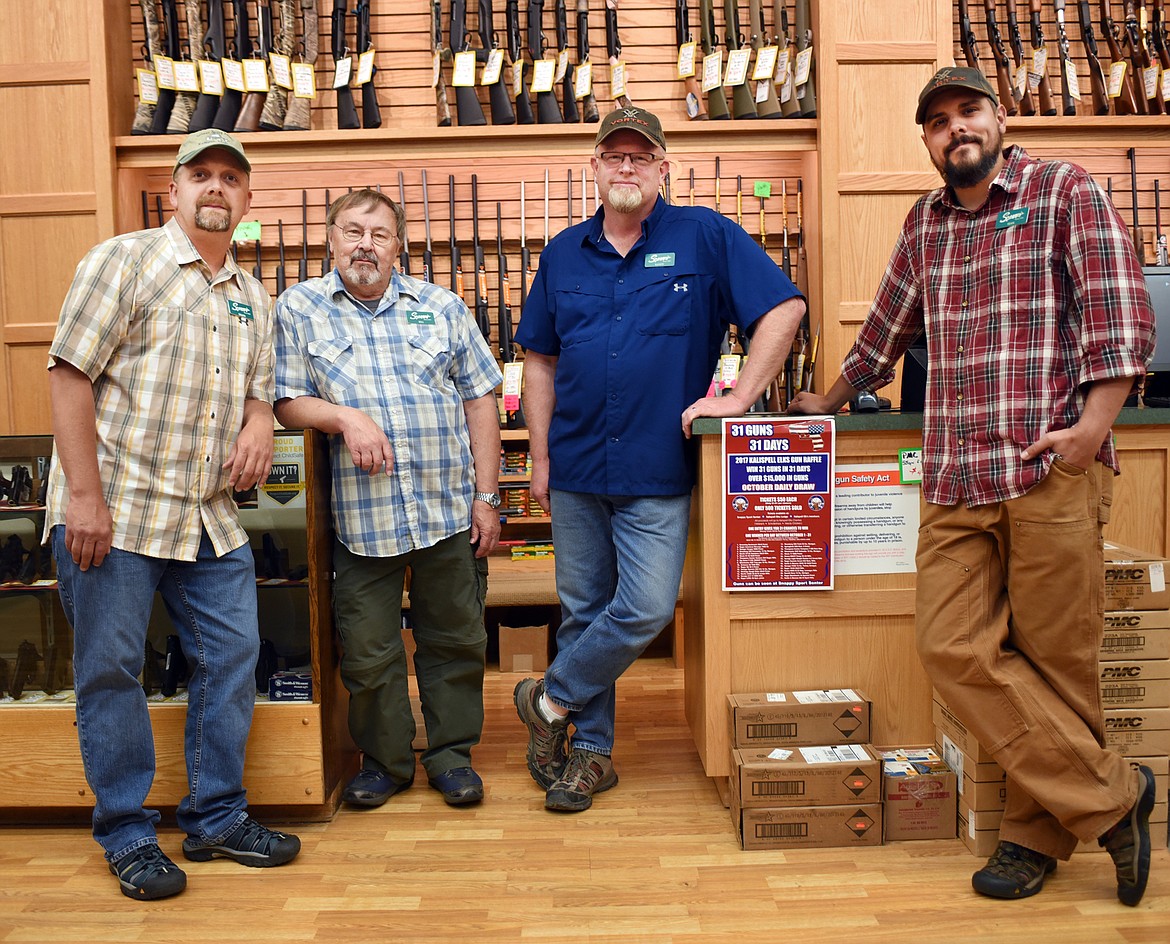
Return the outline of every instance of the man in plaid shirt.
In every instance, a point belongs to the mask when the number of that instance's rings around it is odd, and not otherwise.
[[[1103,748],[1103,719],[1096,660],[1103,629],[1103,527],[1108,518],[1117,459],[1109,428],[1153,353],[1153,320],[1144,280],[1129,234],[1103,192],[1082,169],[1064,162],[1034,160],[1018,147],[1002,147],[1007,115],[984,76],[972,68],[942,68],[920,94],[916,118],[932,161],[947,184],[918,200],[906,219],[872,309],[828,394],[800,394],[792,412],[831,414],[857,392],[890,383],[899,356],[925,331],[929,361],[923,425],[923,502],[917,563],[916,636],[920,657],[937,690],[1006,771],[1007,795],[998,849],[972,881],[980,894],[1011,899],[1031,896],[1080,841],[1098,840],[1114,858],[1119,900],[1137,905],[1147,883],[1150,856],[1149,815],[1156,795],[1152,771]]]

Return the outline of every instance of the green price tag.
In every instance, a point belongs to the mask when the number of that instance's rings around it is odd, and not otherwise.
[[[237,226],[233,234],[232,239],[234,242],[257,241],[261,240],[261,225],[259,221],[241,221]]]
[[[768,181],[760,181],[758,180],[754,182],[754,196],[761,198],[766,198],[771,196],[771,183]]]

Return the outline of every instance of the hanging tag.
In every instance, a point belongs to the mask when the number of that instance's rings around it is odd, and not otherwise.
[[[224,89],[223,74],[218,61],[199,60],[198,62],[202,93],[206,95],[222,96]]]
[[[289,56],[274,52],[269,55],[273,83],[277,86],[287,89],[293,89],[291,60]],[[348,85],[348,74],[344,83]]]
[[[335,89],[349,86],[352,70],[352,57],[347,56],[335,62],[336,68],[332,86]]]
[[[592,61],[587,61],[578,65],[575,76],[575,80],[574,98],[580,100],[585,98],[592,93]]]
[[[610,82],[612,99],[616,99],[626,94],[626,64],[621,60],[615,60],[611,65]]]
[[[355,85],[359,87],[369,83],[372,79],[375,64],[374,60],[376,50],[372,47],[358,56]]]
[[[722,49],[703,57],[703,79],[701,87],[703,92],[709,92],[721,85],[722,73]]]
[[[473,87],[476,83],[476,62],[474,50],[465,50],[454,55],[454,65],[451,85],[457,87]]]
[[[199,77],[195,63],[187,60],[179,60],[174,62],[174,83],[177,91],[196,93],[200,91]]]
[[[155,73],[145,69],[137,69],[136,73],[139,100],[145,104],[157,104],[159,90]]]
[[[729,51],[725,76],[723,84],[728,87],[734,87],[744,84],[750,59],[750,49],[739,49]]]
[[[694,76],[696,67],[696,52],[697,44],[693,41],[689,41],[679,46],[676,69],[678,78],[683,79]]]
[[[260,59],[247,59],[242,61],[244,85],[244,92],[268,92],[270,88],[266,61]],[[230,89],[231,81],[225,70],[225,79]]]
[[[175,76],[174,71],[174,60],[164,56],[159,56],[155,58],[155,69],[158,87],[161,89],[172,90],[176,90]]]
[[[296,98],[314,99],[316,94],[315,85],[315,71],[312,63],[299,62],[292,65],[293,93]]]
[[[503,50],[499,48],[495,48],[490,50],[482,72],[480,84],[484,86],[490,86],[495,84],[499,81],[502,70],[504,59]]]
[[[778,50],[777,46],[765,46],[758,50],[755,65],[752,76],[753,80],[760,81],[767,81],[772,79],[776,69]]]
[[[533,78],[530,89],[532,93],[551,92],[555,76],[556,62],[551,59],[541,59],[534,62]]]

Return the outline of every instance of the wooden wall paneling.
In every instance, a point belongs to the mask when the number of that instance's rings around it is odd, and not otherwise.
[[[1170,552],[1170,445],[1163,427],[1116,427],[1115,432],[1122,474],[1114,478],[1113,514],[1111,523],[1105,527],[1106,540],[1165,555]]]

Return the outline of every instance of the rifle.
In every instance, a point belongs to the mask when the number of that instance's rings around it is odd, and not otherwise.
[[[741,228],[743,227],[742,206],[742,199],[743,195],[742,186],[742,175],[737,175],[736,206],[736,217],[737,223]]]
[[[1028,116],[1035,114],[1035,106],[1030,87],[1026,79],[1026,69],[1023,56],[1023,44],[1016,12],[1015,5],[1018,0],[1007,0],[1007,20],[1015,70],[1025,69],[1025,76],[1019,98],[1019,111],[1021,115]],[[1012,87],[1021,88],[1014,81]]]
[[[694,167],[689,168],[689,190],[688,194],[689,200],[689,205],[694,208],[695,204],[695,174]]]
[[[531,267],[531,256],[526,240],[526,217],[525,182],[521,179],[520,186],[520,242],[521,264],[520,292],[521,298],[521,311],[523,311],[526,304],[526,300],[532,274]]]
[[[703,101],[700,87],[694,73],[684,79],[686,110],[688,117],[692,120],[707,120],[707,112]],[[684,44],[693,41],[689,23],[689,9],[687,0],[676,0],[676,43],[681,51]],[[701,63],[695,63],[696,67],[701,67]]]
[[[791,278],[791,256],[789,244],[786,180],[781,180],[781,215],[783,236],[782,241],[782,259],[781,268],[785,275]]]
[[[1031,81],[1036,73],[1030,73],[1029,84],[1038,92],[1040,113],[1046,116],[1057,114],[1052,98],[1047,72],[1047,48],[1041,22],[1041,0],[1029,0],[1031,33],[1030,38],[1031,47],[1034,51],[1045,50],[1044,60],[1045,64],[1036,82]]]
[[[382,122],[374,78],[378,71],[376,65],[372,65],[370,80],[361,86],[362,100],[362,128],[379,128]],[[373,47],[370,19],[370,0],[358,0],[355,8],[356,24],[356,38],[357,50],[359,54],[367,52]]]
[[[576,17],[578,67],[590,61],[589,25],[588,20],[588,0],[577,0]],[[582,101],[583,120],[587,123],[594,123],[599,121],[599,112],[591,83],[590,90],[584,97]]]
[[[1155,178],[1154,185],[1155,215],[1155,231],[1156,265],[1163,267],[1170,265],[1170,252],[1168,252],[1167,237],[1162,233],[1160,206],[1160,182]]]
[[[528,84],[524,77],[524,64],[519,17],[519,0],[507,0],[505,13],[508,56],[512,70],[516,92],[514,113],[518,124],[531,124],[535,123],[528,91]],[[519,69],[519,76],[515,74]]]
[[[958,0],[959,32],[960,46],[968,67],[981,71],[982,69],[978,54],[977,40],[971,24],[968,6],[968,0]]]
[[[568,56],[568,34],[566,0],[555,0],[554,20],[558,54],[564,55],[566,66],[562,82],[562,107],[565,123],[578,123],[580,119],[575,98],[575,68]]]
[[[423,277],[425,281],[433,283],[433,262],[431,233],[429,213],[429,205],[427,187],[426,171],[424,167],[421,171],[422,185],[422,192],[425,235],[425,246],[423,258]]]
[[[276,293],[278,297],[286,291],[287,285],[285,266],[285,246],[283,238],[283,224],[282,220],[278,220],[278,263],[275,272]]]
[[[795,89],[789,80],[793,72],[794,60],[794,48],[790,33],[790,28],[786,0],[773,0],[773,44],[786,54],[785,66],[782,86],[789,90],[789,98],[779,101],[783,118],[799,118],[801,114],[800,106],[795,93]]]
[[[404,221],[402,237],[402,248],[400,254],[400,264],[401,272],[406,275],[410,275],[410,262],[409,241],[407,228]],[[399,203],[403,210],[404,215],[406,206],[405,199],[404,176],[402,171],[398,171]]]
[[[1078,10],[1081,27],[1082,43],[1085,49],[1091,89],[1093,114],[1098,115],[1106,115],[1110,109],[1106,81],[1103,68],[1099,58],[1097,45],[1088,0],[1078,0]]]
[[[229,0],[233,5],[235,33],[231,43],[227,45],[225,36],[225,53],[229,48],[233,58],[240,60],[252,52],[253,45],[250,33],[250,25],[246,0]],[[241,108],[243,97],[241,92],[225,86],[211,127],[230,132],[235,127]],[[220,12],[220,26],[223,27],[222,6]],[[225,54],[221,58],[230,58]]]
[[[510,299],[510,287],[507,258],[503,248],[501,203],[497,201],[497,257],[499,302],[498,319],[498,340],[502,363],[511,363],[515,358],[513,343],[513,332]]]
[[[721,187],[720,156],[716,156],[715,161],[714,198],[714,209],[716,213],[721,213],[720,207]]]
[[[451,119],[447,89],[441,63],[450,59],[450,50],[443,46],[442,37],[441,12],[441,0],[431,0],[430,7],[431,24],[429,29],[431,44],[432,54],[438,56],[440,61],[435,84],[437,127],[450,127]]]
[[[700,12],[700,46],[705,56],[713,54],[717,48],[716,32],[712,0],[699,0]],[[712,88],[707,94],[708,113],[711,120],[726,120],[731,118],[724,89],[721,83]]]
[[[157,7],[154,0],[139,0],[143,18],[146,43],[142,48],[143,59],[151,71],[155,71],[155,60],[163,55]],[[163,103],[163,95],[167,95],[169,102],[167,106],[168,112],[174,101],[174,91],[158,88],[158,102],[153,104],[138,98],[132,126],[132,134],[137,135],[152,133],[152,127],[158,107]]]
[[[1111,15],[1111,5],[1109,0],[1100,0],[1100,13],[1102,33],[1108,47],[1112,63],[1125,63],[1118,41],[1120,29],[1114,22]],[[1125,68],[1118,95],[1115,99],[1115,113],[1120,115],[1138,114],[1138,108],[1133,79],[1128,68]]]
[[[302,189],[302,255],[298,265],[298,283],[307,281],[308,277],[308,264],[309,260],[307,244],[308,243],[307,216],[307,190]]]
[[[450,249],[452,284],[452,290],[463,300],[464,282],[461,261],[461,255],[456,236],[455,193],[455,183],[453,175],[449,175],[450,225]]]
[[[330,244],[328,238],[328,232],[326,232],[326,237],[323,257],[321,274],[323,278],[329,275],[332,267],[331,262]],[[325,219],[328,220],[331,204],[329,190],[325,190]]]
[[[261,239],[257,238],[255,245],[255,251],[256,257],[255,264],[252,271],[253,277],[263,285],[263,271],[262,250]]]
[[[346,0],[334,0],[331,23],[331,41],[333,58],[336,63],[344,60],[349,54],[346,33]],[[338,118],[337,119],[338,129],[355,129],[361,127],[355,106],[351,87],[348,82],[336,89]]]
[[[198,93],[189,91],[174,93],[174,103],[164,129],[168,134],[185,134],[188,130],[198,97]],[[188,60],[194,60],[192,45],[203,32],[201,11],[197,0],[188,0],[184,4],[184,14],[187,36],[186,48]],[[178,56],[180,44],[179,40],[177,11],[175,0],[163,0],[163,16],[168,29],[168,37],[173,27],[175,52]]]
[[[510,125],[515,123],[516,119],[501,68],[499,77],[489,88],[489,99],[493,125]],[[478,11],[478,30],[481,41],[481,48],[477,53],[477,58],[486,62],[489,52],[499,47],[498,35],[494,29],[494,14],[491,0],[479,0]]]
[[[724,0],[725,32],[726,43],[729,53],[740,49],[743,44],[743,37],[740,27],[737,0]],[[754,101],[746,80],[742,83],[733,87],[733,114],[735,119],[748,119],[758,117]]]
[[[542,27],[544,0],[529,0],[527,10],[528,48],[534,63],[544,58],[544,38]],[[537,119],[539,123],[562,123],[562,117],[556,101],[555,93],[551,91],[537,92]]]
[[[1010,117],[1018,114],[1018,94],[1011,80],[1011,63],[996,18],[996,0],[984,0],[988,41],[995,69],[997,85],[1000,100],[1005,106]]]
[[[143,229],[147,229],[151,228],[150,217],[149,194],[144,188],[141,192],[143,224]],[[0,491],[0,497],[3,497],[4,492]]]
[[[1143,39],[1141,26],[1138,20],[1136,3],[1132,0],[1125,0],[1124,9],[1126,38],[1125,43],[1128,48],[1133,69],[1135,91],[1140,90],[1141,94],[1135,94],[1139,114],[1161,114],[1163,109],[1158,97],[1158,85],[1153,88],[1154,93],[1151,97],[1145,79],[1146,71],[1151,65],[1151,60]]]
[[[319,48],[317,0],[299,0],[302,16],[302,35],[303,63],[315,64]],[[310,99],[293,96],[288,102],[283,124],[283,130],[308,130],[310,126]],[[282,21],[283,23],[284,5],[289,0],[281,0]],[[260,126],[266,127],[263,115]],[[291,38],[292,32],[291,26],[288,31]],[[291,54],[292,44],[290,40],[289,49]]]
[[[1152,10],[1149,29],[1150,45],[1158,59],[1162,74],[1157,87],[1159,100],[1162,104],[1164,110],[1167,109],[1165,92],[1167,88],[1166,74],[1170,71],[1170,44],[1168,40],[1165,22],[1164,5],[1164,0],[1152,0]]]
[[[612,73],[612,68],[620,61],[622,46],[620,41],[617,14],[617,0],[606,0],[606,10],[605,19],[608,55]],[[627,94],[623,93],[615,98],[616,104],[624,108],[633,107],[633,103]]]
[[[270,59],[269,51],[273,51],[290,58],[296,46],[296,21],[294,0],[268,0],[266,14],[264,5],[258,8],[259,29],[261,36],[261,55]],[[289,90],[279,85],[273,85],[266,97],[258,123],[260,128],[266,130],[282,130],[290,114]],[[278,3],[279,28],[274,40],[272,36],[273,27],[272,2]],[[313,10],[314,32],[312,39],[315,59],[317,38],[316,33],[316,6]],[[262,48],[266,29],[269,53]],[[306,33],[306,43],[309,38]],[[248,104],[245,100],[245,110]]]
[[[474,86],[456,86],[456,100],[457,120],[459,125],[486,125],[486,120]],[[450,34],[450,49],[454,55],[470,49],[469,34],[466,27],[466,0],[452,0],[449,26]]]
[[[1072,63],[1069,42],[1065,27],[1065,12],[1066,0],[1053,0],[1058,32],[1058,44],[1061,80],[1062,113],[1067,116],[1076,115],[1076,106],[1072,90],[1076,86],[1077,80],[1075,65]]]
[[[205,58],[221,62],[225,48],[225,32],[222,0],[208,0],[207,26],[202,42],[202,48]],[[210,128],[217,117],[219,106],[219,97],[201,91],[189,124],[189,131],[193,132]],[[185,0],[187,4],[198,3],[198,0]]]
[[[1133,241],[1138,259],[1140,264],[1146,265],[1145,241],[1144,230],[1140,227],[1139,220],[1138,188],[1136,164],[1136,150],[1133,146],[1126,150],[1130,166],[1131,192],[1132,226]]]
[[[814,119],[817,115],[817,105],[814,79],[815,69],[815,62],[813,54],[813,36],[809,0],[796,0],[795,9],[795,25],[796,45],[798,54],[808,51],[809,66],[807,81],[797,87],[797,97],[801,105],[801,117]]]
[[[472,233],[474,258],[476,269],[476,289],[475,318],[485,340],[490,340],[490,323],[488,309],[489,304],[486,267],[483,247],[480,240],[478,221],[478,195],[477,174],[471,175],[472,202]]]
[[[766,31],[762,4],[762,0],[749,0],[750,41],[752,48],[758,52],[765,44],[764,39]],[[762,80],[766,87],[766,95],[763,101],[757,107],[758,116],[762,118],[773,119],[781,118],[782,114],[772,77]]]
[[[267,64],[269,56],[273,49],[273,28],[271,6],[261,0],[257,0],[257,37],[254,49],[248,50],[246,54],[253,55]],[[249,92],[244,99],[234,128],[236,132],[258,131],[260,127],[260,118],[269,97],[269,92]]]

